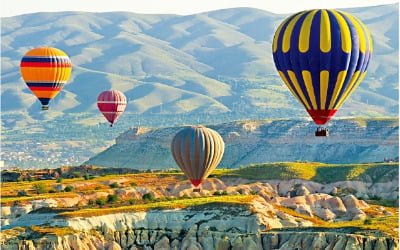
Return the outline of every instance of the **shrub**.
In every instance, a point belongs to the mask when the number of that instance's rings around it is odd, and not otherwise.
[[[74,190],[74,187],[72,186],[66,186],[64,189],[65,192],[70,192]]]
[[[369,218],[368,218],[364,220],[363,224],[366,225],[371,225],[372,224],[372,220]]]
[[[101,186],[97,186],[93,189],[98,190],[102,189],[101,188]]]
[[[39,194],[46,193],[47,191],[46,185],[43,183],[36,183],[38,184],[34,184],[34,189],[37,194]]]
[[[154,199],[155,199],[153,194],[151,193],[147,193],[143,195],[142,198],[143,200],[148,201],[154,201]]]
[[[376,195],[375,195],[371,197],[370,196],[370,200],[373,200],[378,201],[382,199],[382,198]]]
[[[28,196],[25,190],[18,190],[17,195],[19,197],[24,196]]]
[[[95,202],[97,205],[105,205],[107,202],[106,198],[102,197],[98,198],[97,198]]]
[[[115,182],[109,185],[111,188],[118,188],[119,186],[119,184]]]
[[[252,190],[250,192],[251,195],[256,195],[258,193],[256,191]]]
[[[61,178],[58,178],[56,182],[58,183],[62,183],[63,179],[64,178],[59,177]]]
[[[74,178],[80,178],[81,177],[81,173],[79,172],[74,172],[73,174]]]
[[[117,195],[108,195],[107,198],[107,203],[116,203],[119,199]]]
[[[213,195],[218,196],[222,195],[221,194],[221,192],[219,191],[215,191],[213,194]]]
[[[139,186],[134,182],[131,182],[130,185],[133,187]]]
[[[87,174],[84,175],[84,180],[89,180],[90,176]]]
[[[128,199],[128,203],[131,205],[134,205],[135,204],[135,200],[134,199],[130,199],[129,201]]]

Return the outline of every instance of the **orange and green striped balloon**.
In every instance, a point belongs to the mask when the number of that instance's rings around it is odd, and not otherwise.
[[[364,77],[373,51],[370,33],[364,24],[357,18],[345,12],[326,9],[316,9],[297,13],[284,20],[276,31],[273,41],[272,49],[274,62],[279,74],[290,91],[305,108],[316,124],[321,125],[329,121],[336,112],[355,90],[359,85]]]
[[[23,78],[29,88],[42,104],[42,109],[44,110],[48,109],[49,101],[55,97],[61,90],[68,80],[71,74],[72,66],[70,59],[66,53],[56,48],[48,47],[38,47],[27,52],[21,60],[20,67],[20,71]]]

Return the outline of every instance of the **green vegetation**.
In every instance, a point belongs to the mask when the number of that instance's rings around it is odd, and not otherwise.
[[[58,198],[73,198],[79,196],[75,193],[71,192],[66,192],[68,193],[62,192],[64,193],[47,193],[39,195],[32,196],[14,197],[1,197],[1,202],[2,204],[6,204],[24,201],[35,200],[41,199]]]
[[[77,233],[79,231],[77,231],[71,227],[55,227],[37,226],[33,226],[29,227],[31,230],[36,232],[40,234],[45,234],[45,235],[49,234],[50,235],[63,236]]]
[[[320,227],[331,228],[335,228],[339,229],[348,227],[355,228],[359,228],[359,233],[365,233],[365,230],[378,230],[383,233],[395,238],[398,239],[398,232],[392,229],[398,228],[399,216],[384,216],[386,217],[372,218],[368,218],[364,220],[340,221],[342,222],[325,222],[319,225]]]
[[[72,186],[66,186],[64,189],[65,192],[70,192],[74,190],[74,187]]]
[[[285,163],[271,163],[252,165],[248,167],[230,170],[226,169],[214,170],[211,176],[217,177],[221,176],[240,177],[255,180],[282,179],[282,180],[297,179],[309,180],[321,183],[329,183],[348,180],[370,181],[375,182],[379,180],[381,181],[389,173],[398,174],[398,163],[379,163],[357,164],[343,164],[337,165],[333,164],[315,163],[283,162]]]
[[[36,183],[35,185],[34,183],[34,188],[36,193],[38,194],[42,194],[47,192],[47,188],[45,184],[43,183]]]
[[[111,188],[118,188],[119,186],[119,184],[115,182],[109,185]]]
[[[152,209],[173,209],[204,205],[212,203],[214,208],[220,205],[228,204],[233,205],[239,205],[250,204],[251,200],[257,196],[245,195],[233,195],[231,196],[218,196],[183,199],[167,201],[155,202],[148,203],[128,206],[114,207],[110,208],[102,208],[92,209],[88,208],[75,211],[65,212],[60,213],[59,216],[64,217],[86,217],[106,215],[110,214],[130,212],[145,211]]]
[[[154,201],[155,198],[153,194],[151,193],[147,193],[143,195],[142,198],[144,201]]]

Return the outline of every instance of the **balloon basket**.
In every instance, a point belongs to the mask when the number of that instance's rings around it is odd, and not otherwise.
[[[200,192],[202,190],[199,188],[195,188],[194,187],[193,192]]]
[[[327,128],[318,127],[316,131],[315,132],[315,136],[320,137],[325,137],[329,136],[329,132]]]
[[[41,110],[48,110],[50,108],[47,106],[43,106],[42,105]]]

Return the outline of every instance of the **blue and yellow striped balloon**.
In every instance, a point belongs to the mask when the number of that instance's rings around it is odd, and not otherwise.
[[[297,13],[284,20],[276,31],[272,46],[274,62],[279,74],[291,92],[306,109],[316,124],[321,125],[329,121],[339,108],[349,97],[359,85],[365,75],[372,53],[372,40],[369,32],[365,25],[357,18],[342,11],[322,9],[315,9]]]

